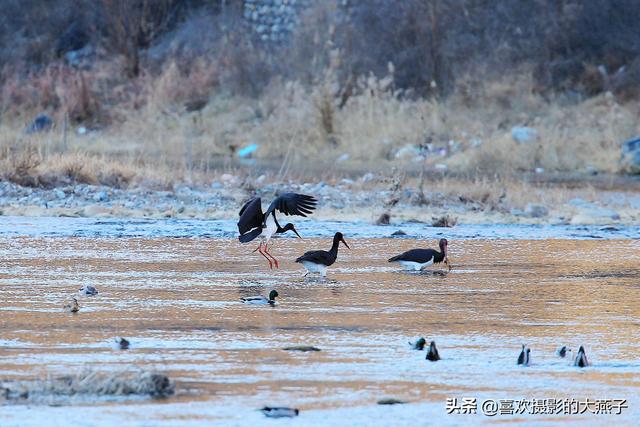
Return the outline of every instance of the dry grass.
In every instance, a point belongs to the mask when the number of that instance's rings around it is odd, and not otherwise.
[[[428,183],[429,190],[434,193],[436,198],[440,194],[444,195],[444,199],[450,198],[474,206],[479,210],[508,210],[512,208],[524,209],[528,203],[533,203],[548,206],[559,206],[565,204],[570,200],[577,197],[590,201],[597,200],[597,190],[586,184],[580,188],[571,188],[562,185],[540,184],[529,183],[511,176],[501,176],[499,177],[478,177],[471,179],[451,179],[434,180]],[[414,186],[415,182],[409,182],[407,185]]]
[[[144,72],[135,81],[110,78],[107,65],[88,73],[64,67],[52,67],[41,74],[19,79],[26,84],[8,83],[3,86],[3,119],[0,125],[0,175],[19,184],[52,186],[70,182],[79,182],[123,187],[143,181],[165,186],[177,182],[204,180],[233,164],[237,149],[253,143],[260,147],[254,156],[280,166],[280,178],[289,176],[290,170],[316,164],[320,160],[333,166],[335,174],[355,164],[364,169],[383,172],[394,167],[418,168],[415,151],[402,148],[428,144],[426,168],[444,164],[451,171],[472,176],[506,175],[543,168],[547,171],[619,171],[620,141],[638,132],[636,105],[619,103],[607,93],[581,102],[558,98],[548,99],[535,93],[533,79],[527,71],[494,83],[462,78],[454,94],[445,100],[417,98],[394,88],[393,67],[386,78],[363,77],[354,81],[350,97],[343,97],[330,68],[316,85],[273,81],[259,99],[243,98],[219,92],[214,64],[198,61],[186,71],[171,62],[156,76]],[[52,132],[27,136],[23,131],[30,117],[41,111],[51,111],[56,124]],[[538,136],[528,144],[513,141],[510,131],[513,126],[535,127]],[[187,112],[184,103],[197,99],[207,103],[201,111]],[[80,124],[97,130],[79,136],[74,129]],[[345,163],[334,163],[339,157],[349,155]]]
[[[101,397],[110,398],[135,395],[140,396],[149,396],[154,398],[165,397],[173,394],[176,386],[167,376],[146,371],[130,372],[112,372],[84,371],[84,372],[32,381],[19,381],[0,383],[0,390],[4,399],[11,403],[25,403],[36,404],[45,402],[66,403],[66,399],[76,396],[95,399]]]

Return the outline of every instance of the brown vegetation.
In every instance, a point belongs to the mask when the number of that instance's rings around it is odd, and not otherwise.
[[[357,170],[424,169],[474,176],[513,175],[542,168],[546,171],[619,172],[619,142],[638,132],[636,95],[640,45],[628,36],[634,33],[639,9],[629,0],[612,5],[607,2],[537,1],[528,6],[480,0],[391,2],[382,0],[344,5],[323,1],[300,16],[302,22],[288,44],[264,45],[243,22],[241,4],[211,1],[102,0],[89,9],[83,0],[64,0],[51,7],[45,20],[36,1],[3,3],[4,15],[21,17],[0,27],[0,84],[0,175],[19,184],[52,186],[71,181],[121,186],[144,180],[169,181],[193,180],[236,165],[236,149],[255,143],[264,169],[279,170],[280,179],[310,166],[332,174]],[[46,111],[56,122],[53,131],[28,136],[23,130],[35,114]],[[536,137],[528,143],[515,142],[510,133],[512,126],[535,127]],[[89,46],[89,54],[70,60],[65,54]]]

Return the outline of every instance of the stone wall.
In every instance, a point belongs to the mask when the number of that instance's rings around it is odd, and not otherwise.
[[[243,14],[244,18],[249,24],[251,29],[256,32],[260,39],[266,42],[275,43],[281,43],[286,41],[296,26],[300,13],[311,4],[311,0],[244,0],[243,9]]]

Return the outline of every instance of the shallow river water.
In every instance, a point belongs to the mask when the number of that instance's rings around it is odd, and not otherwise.
[[[91,370],[112,371],[146,369],[165,373],[176,382],[176,395],[163,400],[73,399],[62,404],[0,405],[0,426],[149,426],[356,425],[369,426],[506,424],[511,425],[604,425],[640,425],[640,359],[637,352],[640,327],[640,239],[550,239],[450,238],[451,271],[445,276],[403,273],[385,259],[412,247],[434,247],[435,239],[345,237],[352,250],[342,249],[325,282],[302,277],[303,269],[292,261],[306,250],[330,247],[330,238],[279,239],[271,251],[282,261],[280,270],[270,270],[263,257],[229,237],[117,237],[111,234],[74,238],[73,234],[15,233],[6,221],[0,235],[0,380],[33,379]],[[485,416],[480,407],[485,400],[555,399],[627,399],[621,415],[567,414],[546,415],[524,414]],[[574,349],[584,344],[592,366],[581,370],[553,353],[562,344]],[[425,352],[410,350],[407,342],[421,336],[437,342],[442,360],[434,363],[425,360]],[[297,419],[267,419],[256,409],[268,404],[300,407]],[[79,297],[80,311],[73,315],[62,311],[64,301],[86,283],[96,286],[99,296]],[[447,414],[447,398],[477,398],[478,414]],[[276,306],[246,306],[238,302],[242,296],[265,295],[275,288],[280,294]],[[531,346],[532,364],[528,368],[515,365],[522,343]],[[114,350],[113,337],[122,335],[132,342],[129,351]],[[314,345],[320,352],[288,352],[281,348],[293,345]],[[385,397],[407,401],[405,405],[383,406],[375,403]]]

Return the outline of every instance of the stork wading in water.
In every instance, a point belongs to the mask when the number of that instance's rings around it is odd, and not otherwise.
[[[306,277],[308,273],[319,273],[322,278],[326,277],[327,268],[335,263],[338,253],[338,246],[341,241],[349,250],[350,248],[346,242],[342,233],[337,231],[334,236],[332,246],[329,251],[319,250],[309,251],[304,254],[295,260],[296,263],[301,263],[307,271],[304,276]]]
[[[261,198],[257,197],[250,200],[243,206],[239,213],[240,218],[238,224],[240,242],[246,243],[260,237],[261,241],[256,251],[266,258],[269,263],[270,268],[279,268],[279,263],[277,259],[269,253],[268,246],[272,237],[276,234],[282,234],[288,231],[293,231],[300,239],[300,236],[292,223],[288,223],[283,227],[280,226],[276,217],[276,211],[286,215],[297,215],[305,217],[313,211],[316,207],[317,201],[314,197],[307,195],[295,193],[285,193],[274,199],[265,212],[262,211]]]
[[[434,249],[412,249],[389,259],[388,261],[401,264],[405,270],[412,270],[419,271],[430,265],[437,264],[443,262],[450,268],[448,261],[448,254],[447,250],[448,246],[448,241],[444,238],[439,241],[440,252]]]

